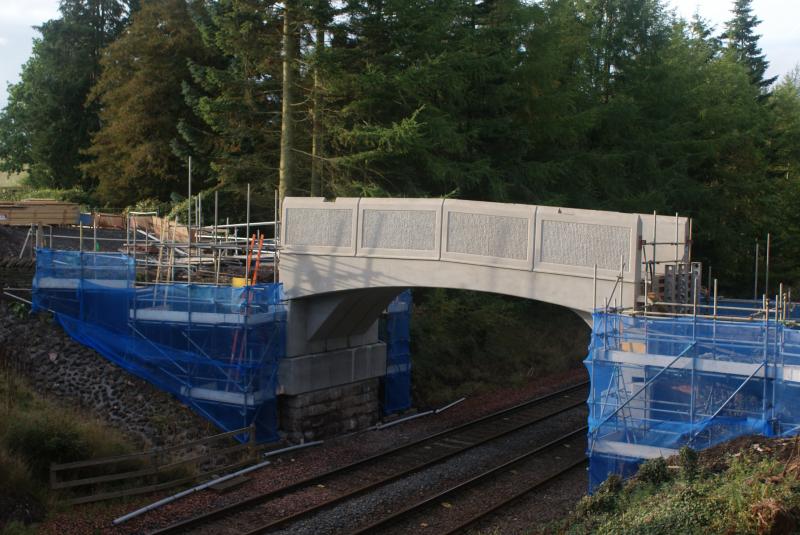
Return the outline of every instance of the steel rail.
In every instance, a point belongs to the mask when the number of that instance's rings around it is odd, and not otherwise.
[[[441,533],[440,535],[450,535],[461,532],[485,518],[508,506],[534,491],[578,467],[586,464],[588,458],[584,457],[559,471],[533,483],[527,486],[506,499],[486,510],[482,511]]]
[[[350,472],[355,469],[381,459],[388,458],[400,452],[412,449],[421,445],[473,427],[477,427],[488,421],[509,415],[578,390],[588,385],[590,381],[585,381],[538,397],[445,430],[437,432],[407,444],[401,445],[348,464],[301,480],[276,489],[255,495],[235,503],[188,518],[150,532],[150,535],[162,535],[180,533],[191,528],[257,505],[271,499],[317,483],[325,479]]]
[[[373,531],[421,509],[450,495],[484,481],[511,467],[521,463],[545,451],[569,441],[587,431],[588,425],[565,434],[549,442],[479,474],[469,479],[436,494],[418,501],[404,508],[383,517],[365,526],[360,527],[353,531],[348,532],[348,535],[359,535]],[[584,462],[586,458],[582,458],[579,462]]]

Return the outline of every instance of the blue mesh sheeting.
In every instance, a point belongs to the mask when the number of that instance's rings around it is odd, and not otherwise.
[[[626,475],[645,458],[674,454],[684,444],[701,450],[742,435],[757,434],[795,433],[800,427],[800,333],[793,324],[761,319],[745,321],[684,317],[643,317],[596,312],[589,355],[585,362],[591,378],[589,433],[590,480],[592,489],[611,473]]]
[[[125,254],[43,250],[37,252],[37,267],[33,290],[34,309],[51,311],[69,335],[124,368],[172,394],[225,431],[256,424],[258,441],[269,441],[278,439],[275,394],[279,359],[285,354],[285,312],[280,284],[262,284],[241,288],[192,284],[159,284],[136,287],[134,261]]]
[[[410,346],[410,322],[412,303],[411,290],[405,290],[387,307],[387,314],[384,339],[387,346],[387,372],[383,380],[383,411],[385,415],[408,409],[411,405],[411,369]]]

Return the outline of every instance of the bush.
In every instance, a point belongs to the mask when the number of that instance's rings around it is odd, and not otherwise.
[[[586,516],[612,512],[616,510],[618,496],[623,487],[622,478],[618,475],[612,474],[597,488],[594,494],[582,498],[577,505],[576,513],[580,516]]]
[[[49,468],[51,463],[71,462],[88,458],[90,448],[75,426],[68,420],[56,417],[48,412],[41,412],[30,415],[26,418],[15,418],[10,424],[6,432],[5,441],[10,452],[24,459],[35,478],[41,481],[47,481],[49,477]]]
[[[699,465],[699,459],[697,451],[687,446],[683,446],[679,451],[678,458],[682,477],[688,481],[692,481],[697,476]]]
[[[637,475],[638,480],[646,483],[650,483],[654,485],[659,485],[670,480],[671,476],[665,459],[660,457],[645,461],[639,468]]]

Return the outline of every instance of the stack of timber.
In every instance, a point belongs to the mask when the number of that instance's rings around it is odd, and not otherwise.
[[[0,225],[27,226],[32,224],[53,225],[77,225],[79,220],[79,208],[78,204],[47,199],[28,199],[23,201],[11,202],[0,202]]]

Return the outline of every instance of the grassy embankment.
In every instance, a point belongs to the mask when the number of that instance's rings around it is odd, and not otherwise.
[[[57,498],[48,492],[49,466],[51,462],[67,462],[130,452],[133,448],[121,434],[103,425],[98,421],[73,409],[66,408],[36,394],[26,382],[10,366],[7,359],[0,358],[0,535],[35,533],[34,528],[24,526],[22,522],[4,517],[11,514],[13,510],[28,509],[33,517],[40,517],[48,511],[60,507]]]
[[[565,308],[524,299],[470,291],[416,289],[414,293],[414,313],[412,319],[411,347],[413,371],[413,391],[415,404],[424,406],[441,404],[480,391],[520,385],[527,381],[580,366],[587,353],[590,332],[584,321],[571,311]]]
[[[635,477],[624,483],[615,477],[608,479],[593,496],[584,498],[567,520],[544,528],[543,533],[586,534],[639,534],[644,535],[699,534],[782,534],[797,533],[800,526],[800,443],[795,439],[767,439],[763,437],[745,437],[699,453],[685,447],[677,456],[667,459],[655,459],[644,463]]]

